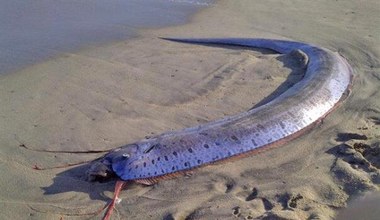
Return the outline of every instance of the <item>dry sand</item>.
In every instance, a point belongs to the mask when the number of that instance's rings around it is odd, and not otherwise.
[[[351,201],[367,192],[377,191],[380,183],[380,93],[378,89],[380,81],[380,4],[377,0],[361,1],[230,1],[224,0],[201,12],[187,25],[154,30],[141,30],[141,38],[89,48],[73,53],[69,53],[11,74],[0,77],[0,160],[1,166],[0,219],[99,219],[101,215],[92,215],[111,199],[114,183],[91,183],[84,180],[86,165],[61,169],[33,170],[34,166],[49,167],[93,159],[103,154],[53,153],[33,151],[40,150],[86,151],[111,149],[161,132],[195,125],[247,110],[261,101],[273,98],[302,77],[303,71],[291,56],[271,54],[267,51],[230,47],[212,47],[182,44],[160,40],[159,36],[182,37],[260,37],[297,40],[319,45],[341,53],[355,69],[355,78],[351,96],[318,127],[300,138],[281,147],[237,161],[202,168],[190,176],[161,182],[151,187],[132,184],[121,194],[122,202],[118,205],[112,219],[331,219]]]

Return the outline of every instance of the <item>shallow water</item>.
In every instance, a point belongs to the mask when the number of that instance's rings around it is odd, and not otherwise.
[[[11,1],[0,0],[0,74],[11,72],[26,66],[56,55],[62,52],[67,52],[79,48],[107,42],[121,40],[137,36],[137,28],[158,27],[185,23],[188,18],[199,9],[211,4],[212,0],[92,0],[47,0],[35,1],[15,0]]]

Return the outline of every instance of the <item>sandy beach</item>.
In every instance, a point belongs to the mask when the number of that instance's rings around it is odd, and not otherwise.
[[[0,181],[0,219],[101,219],[103,212],[98,212],[112,199],[114,182],[87,182],[85,175],[88,164],[54,169],[48,168],[92,160],[104,154],[80,152],[109,150],[141,139],[168,131],[189,127],[245,111],[265,101],[271,100],[301,79],[305,70],[291,55],[274,54],[266,50],[255,50],[241,47],[192,45],[166,41],[159,37],[241,37],[285,39],[310,43],[338,52],[347,59],[354,69],[354,81],[351,94],[347,100],[318,126],[306,134],[280,147],[236,161],[204,167],[191,175],[163,181],[148,187],[132,183],[121,194],[122,201],[117,205],[112,219],[192,219],[335,219],[338,214],[358,198],[378,191],[380,184],[380,29],[380,2],[376,0],[360,1],[278,1],[220,0],[196,14],[188,24],[161,28],[139,30],[137,38],[87,47],[78,51],[65,52],[12,73],[0,76],[0,170],[2,174]],[[347,219],[350,214],[342,213],[340,219]],[[59,153],[45,151],[67,151]]]

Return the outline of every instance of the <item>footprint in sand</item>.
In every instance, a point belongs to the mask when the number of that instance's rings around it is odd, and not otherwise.
[[[235,196],[243,203],[240,204],[248,204],[241,206],[237,206],[232,209],[232,215],[240,219],[243,219],[247,220],[252,219],[256,219],[260,217],[265,215],[265,213],[271,212],[271,210],[275,207],[274,203],[273,203],[266,198],[262,197],[260,197],[259,193],[259,189],[256,187],[247,186],[243,186],[241,191],[236,192]]]
[[[213,187],[214,188],[218,191],[224,193],[230,193],[234,188],[236,184],[234,180],[231,178],[224,176],[219,176],[215,178],[217,179],[213,179]]]
[[[372,111],[368,117],[359,124],[357,133],[355,132],[339,133],[335,140],[342,143],[328,150],[327,153],[334,155],[335,159],[330,169],[330,170],[340,184],[340,188],[347,194],[350,195],[358,191],[375,191],[377,188],[376,184],[380,184],[380,143],[379,139],[380,135],[379,131],[380,119],[379,117],[372,116]]]
[[[331,153],[335,155],[339,158],[350,164],[355,169],[361,169],[367,172],[373,172],[380,169],[380,142],[375,140],[377,138],[370,137],[364,134],[352,133],[339,133],[335,140],[343,143],[329,150],[328,153]],[[367,126],[363,127],[360,127],[359,130],[364,130],[362,129],[368,130]]]
[[[250,201],[256,198],[257,198],[258,194],[258,191],[256,187],[255,186],[252,190],[252,192],[246,197],[245,201]]]
[[[304,198],[300,193],[296,194],[291,194],[288,193],[278,196],[278,202],[282,205],[282,209],[287,210],[293,210],[297,208],[300,208],[300,203],[303,199]]]
[[[360,142],[352,144],[353,149],[362,155],[368,161],[370,165],[378,169],[380,169],[380,142],[377,142],[371,145],[364,143]]]
[[[240,217],[241,213],[240,208],[239,206],[235,207],[231,210],[233,210],[232,214],[236,217]]]

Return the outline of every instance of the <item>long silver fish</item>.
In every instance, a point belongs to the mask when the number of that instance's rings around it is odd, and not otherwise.
[[[106,178],[115,175],[123,181],[134,181],[145,184],[152,184],[161,179],[221,160],[239,156],[273,146],[277,146],[295,138],[320,121],[338,105],[347,95],[352,79],[352,69],[345,59],[338,54],[327,49],[304,43],[279,40],[259,39],[227,38],[229,39],[167,39],[174,41],[188,43],[217,44],[231,45],[270,49],[282,54],[293,53],[307,63],[307,69],[303,79],[273,100],[261,106],[242,113],[213,122],[175,132],[165,133],[149,139],[143,140],[114,149],[103,157],[93,162],[87,173],[91,180],[100,177]],[[116,188],[114,201],[118,197]],[[120,190],[122,184],[118,184]]]

